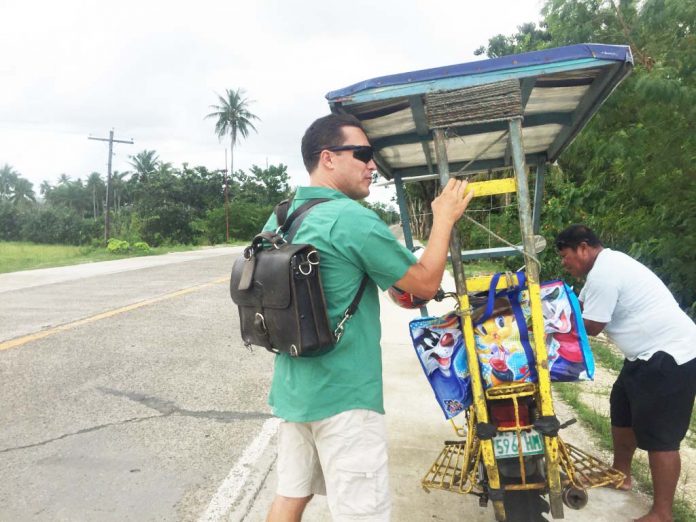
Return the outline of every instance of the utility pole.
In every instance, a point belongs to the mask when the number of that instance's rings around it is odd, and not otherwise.
[[[87,139],[101,141],[108,141],[109,143],[108,165],[106,189],[105,227],[104,234],[105,243],[110,238],[110,203],[111,185],[112,167],[113,143],[117,143],[134,144],[133,140],[118,140],[114,139],[114,131],[112,127],[109,133],[109,138],[98,138],[89,136]]]
[[[224,207],[225,211],[226,233],[226,241],[228,244],[230,239],[229,234],[229,206],[228,185],[228,181],[227,174],[228,176],[227,163],[227,149],[225,149],[225,159],[224,182]]]

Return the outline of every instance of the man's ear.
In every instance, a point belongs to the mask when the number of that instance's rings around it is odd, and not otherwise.
[[[585,242],[583,241],[578,245],[577,250],[578,254],[583,258],[587,256],[589,253],[589,245]]]
[[[322,150],[320,154],[319,161],[326,169],[333,170],[334,168],[333,160],[333,156],[330,151],[326,150]]]

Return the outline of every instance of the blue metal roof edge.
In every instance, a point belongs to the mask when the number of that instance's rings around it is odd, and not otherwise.
[[[628,62],[633,63],[630,47],[622,45],[590,44],[578,44],[570,46],[548,49],[453,65],[403,73],[379,77],[363,81],[344,88],[329,92],[325,97],[330,101],[338,101],[343,98],[368,89],[462,76],[478,74],[535,65],[540,65],[572,60],[591,58],[621,62]]]

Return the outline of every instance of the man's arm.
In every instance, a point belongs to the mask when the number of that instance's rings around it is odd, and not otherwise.
[[[598,322],[587,319],[583,319],[584,324],[586,332],[591,336],[595,336],[599,335],[605,327],[607,323]]]
[[[454,179],[450,179],[440,195],[434,199],[431,205],[433,212],[433,225],[428,242],[423,254],[417,262],[411,266],[403,277],[395,283],[396,287],[421,298],[430,299],[435,295],[441,283],[447,258],[451,233],[454,225],[464,212],[473,196],[473,191],[466,192],[467,182]]]
[[[603,330],[608,323],[591,320],[583,317],[583,321],[585,329],[588,335],[593,336],[599,335]],[[584,304],[584,300],[579,300],[580,308],[582,313],[584,314],[585,308]],[[581,299],[583,297],[581,292]]]

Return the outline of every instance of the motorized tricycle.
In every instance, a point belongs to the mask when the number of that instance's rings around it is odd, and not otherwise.
[[[539,231],[546,170],[572,141],[617,85],[630,73],[634,61],[627,46],[584,44],[375,78],[327,94],[332,112],[353,114],[360,120],[375,150],[375,160],[381,175],[395,185],[406,246],[412,247],[411,221],[418,218],[407,206],[404,183],[436,180],[443,186],[451,177],[466,177],[477,198],[505,197],[518,208],[521,247],[487,230],[506,246],[463,251],[456,231],[449,246],[456,289],[455,297],[471,380],[472,404],[452,422],[457,438],[446,443],[422,481],[422,487],[478,496],[481,506],[492,504],[496,521],[543,521],[548,510],[552,518],[563,518],[564,506],[578,510],[588,502],[588,488],[621,483],[624,475],[561,439],[562,428],[554,409],[540,293]],[[536,376],[532,382],[512,382],[484,387],[474,334],[472,298],[490,289],[492,276],[466,277],[464,261],[517,255],[524,257],[524,284],[530,306],[529,326]],[[519,274],[512,273],[493,284],[498,289],[520,284]],[[531,177],[529,166],[536,167]]]

